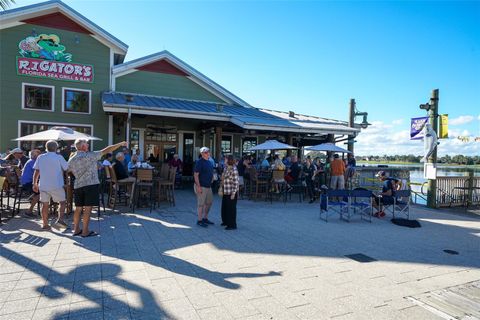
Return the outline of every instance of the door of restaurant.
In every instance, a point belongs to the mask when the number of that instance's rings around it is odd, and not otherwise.
[[[145,152],[144,157],[151,162],[168,162],[173,156],[177,151],[177,133],[170,133],[154,130],[149,130],[145,132],[145,137],[144,139],[145,143],[144,148]]]
[[[151,162],[167,162],[172,159],[174,154],[177,153],[177,147],[176,143],[166,142],[153,142],[145,141],[145,155],[147,160]]]

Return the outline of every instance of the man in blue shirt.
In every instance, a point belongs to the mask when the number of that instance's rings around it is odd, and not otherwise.
[[[33,192],[33,179],[34,171],[33,167],[37,158],[41,153],[39,149],[35,149],[31,151],[31,157],[25,164],[22,171],[21,179],[21,183],[23,190],[27,192],[32,194],[29,209],[25,212],[25,216],[34,217],[33,213],[33,209],[38,202],[39,198],[39,193]]]
[[[395,179],[391,178],[388,178],[385,171],[381,170],[376,175],[382,182],[382,192],[377,195],[374,199],[373,205],[378,211],[373,216],[380,218],[385,216],[385,212],[383,210],[383,205],[391,205],[394,203],[394,199],[396,188],[396,184],[394,183]]]
[[[200,149],[201,157],[195,162],[194,175],[194,179],[195,183],[194,188],[197,198],[197,202],[198,218],[197,225],[204,227],[206,227],[210,224],[215,224],[208,219],[208,214],[212,204],[213,200],[213,194],[211,186],[213,181],[213,166],[210,160],[209,162],[210,155],[210,151],[208,147],[203,147]]]

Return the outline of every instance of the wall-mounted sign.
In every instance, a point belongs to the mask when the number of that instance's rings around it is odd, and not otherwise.
[[[417,140],[422,139],[424,138],[424,134],[423,129],[428,121],[429,117],[419,117],[415,118],[411,118],[411,127],[410,134],[411,140]]]
[[[60,44],[60,38],[54,34],[41,34],[38,36],[30,36],[19,42],[19,53],[21,56],[17,57],[16,65],[17,69],[17,74],[21,75],[47,78],[66,81],[93,82],[93,66],[84,64],[71,63],[72,58],[72,54],[65,52],[66,49],[64,45]]]

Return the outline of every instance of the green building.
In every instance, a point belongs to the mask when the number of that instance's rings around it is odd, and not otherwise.
[[[201,146],[209,146],[217,157],[224,153],[239,157],[251,147],[268,139],[276,139],[299,147],[334,141],[339,138],[356,135],[360,129],[349,127],[348,122],[253,107],[166,50],[135,60],[124,62],[128,46],[68,6],[58,0],[0,12],[0,148],[17,147],[14,138],[41,131],[53,126],[67,126],[103,139],[94,145],[95,149],[117,141],[128,140],[132,149],[139,149],[143,157],[164,161],[176,152],[186,164],[193,162]],[[22,142],[19,146],[26,150],[36,146],[37,142]]]

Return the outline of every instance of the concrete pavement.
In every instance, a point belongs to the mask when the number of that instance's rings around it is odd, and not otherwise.
[[[217,224],[204,229],[196,226],[195,199],[190,189],[177,192],[177,207],[162,207],[151,214],[146,209],[134,213],[109,213],[91,222],[91,227],[102,235],[90,238],[73,237],[71,232],[42,232],[38,221],[17,216],[0,227],[0,319],[307,319],[438,319],[442,314],[416,303],[424,294],[456,286],[468,286],[480,278],[480,219],[417,207],[413,208],[412,217],[420,221],[422,228],[412,229],[394,225],[386,218],[368,223],[355,216],[349,224],[334,217],[327,223],[318,219],[319,204],[298,203],[294,197],[288,204],[241,200],[238,205],[238,230],[226,231],[220,227],[219,212],[220,198],[216,197],[210,218]],[[363,254],[376,260],[367,264],[345,257],[352,254]],[[445,249],[457,251],[458,255],[447,254]]]

